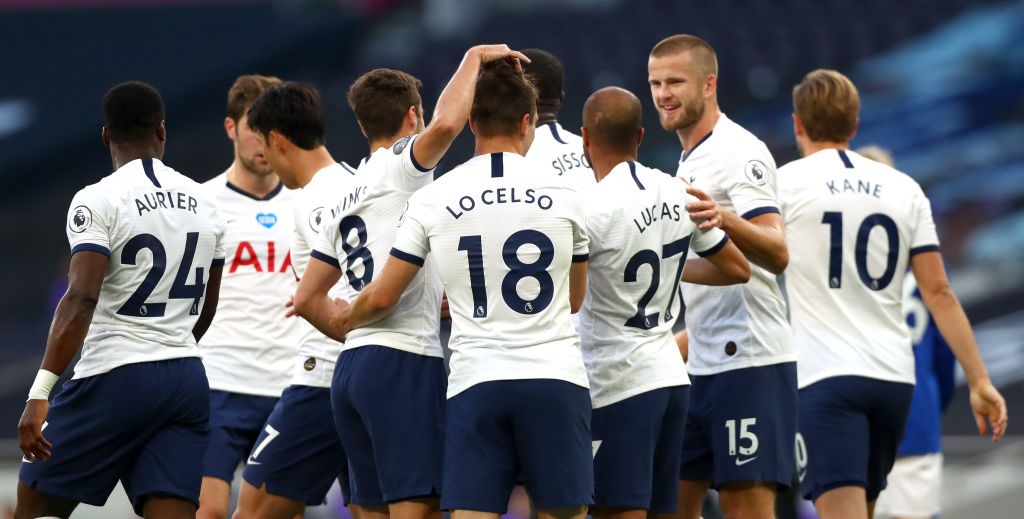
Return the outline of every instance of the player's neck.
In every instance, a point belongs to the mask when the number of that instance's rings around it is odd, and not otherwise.
[[[405,134],[401,133],[394,136],[383,138],[374,139],[369,142],[371,155],[381,148],[385,148],[389,149],[400,139],[413,134]]]
[[[813,141],[806,139],[801,139],[798,147],[802,157],[806,157],[814,154],[820,151],[830,149],[845,150],[849,150],[849,142]]]
[[[296,177],[300,187],[305,187],[310,181],[316,173],[325,168],[333,165],[337,163],[331,156],[324,146],[321,146],[312,150],[302,150],[296,159],[299,163],[296,169],[297,173]]]
[[[557,116],[561,107],[561,101],[546,99],[539,99],[537,105],[537,110],[538,114],[536,126],[538,127],[553,122],[557,122]]]
[[[599,182],[609,175],[612,170],[618,165],[628,161],[637,161],[637,154],[635,150],[631,153],[621,152],[599,153],[595,153],[593,148],[591,148],[589,159],[596,179]]]
[[[230,183],[248,193],[258,198],[262,198],[275,190],[280,183],[280,179],[274,174],[260,175],[249,170],[236,156],[235,160],[227,172],[227,179]]]
[[[689,153],[705,138],[711,133],[721,116],[721,113],[716,104],[706,107],[705,113],[698,122],[686,128],[680,129],[676,131],[685,154]]]
[[[149,144],[121,144],[110,142],[110,148],[111,158],[115,170],[119,169],[125,165],[135,160],[146,158],[162,159],[163,149],[161,145],[155,143]]]
[[[494,153],[507,152],[516,153],[525,156],[527,148],[519,137],[504,136],[479,138],[477,137],[474,156]]]

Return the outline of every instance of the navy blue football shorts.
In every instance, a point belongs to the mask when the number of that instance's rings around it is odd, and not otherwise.
[[[41,492],[78,502],[101,507],[120,479],[137,515],[141,516],[146,497],[155,494],[175,496],[198,505],[202,476],[202,456],[209,438],[209,389],[204,367],[198,357],[124,365],[99,375],[67,381],[52,402],[42,434],[53,444],[52,455],[47,461],[23,462],[19,474],[20,482]]]
[[[820,380],[800,390],[799,434],[796,445],[798,468],[803,497],[812,501],[828,490],[846,486],[864,487],[869,501],[874,501],[886,485],[886,476],[892,468],[902,438],[912,399],[913,388],[911,384],[884,381],[857,376],[839,376]]]
[[[549,379],[491,381],[478,384],[448,399],[443,484],[441,503],[443,509],[505,513],[512,489],[521,476],[536,509],[566,508],[593,504],[594,481],[590,427],[591,403],[588,389],[565,381]]]
[[[775,483],[780,491],[788,488],[794,475],[797,404],[797,375],[795,362],[739,369],[706,376],[691,376],[690,402],[686,422],[680,473],[680,480],[710,481],[715,488],[728,483],[751,481]]]
[[[656,513],[675,513],[678,500],[678,471],[683,445],[683,438],[690,386],[676,386],[657,389],[593,410],[591,423],[593,440],[596,507],[641,509]]]
[[[333,376],[331,395],[336,429],[347,454],[351,479],[351,503],[359,505],[377,505],[416,497],[437,496],[441,493],[444,440],[445,400],[447,377],[443,358],[420,355],[388,347],[371,345],[342,351]]]
[[[210,440],[203,458],[203,475],[231,482],[238,465],[246,460],[272,411],[278,400],[277,396],[273,397],[235,393],[217,390],[210,390]]]
[[[317,506],[325,503],[326,495],[334,480],[338,480],[346,501],[351,494],[346,458],[333,423],[329,388],[293,385],[285,389],[257,439],[243,471],[243,480],[258,489],[264,486],[267,493]]]

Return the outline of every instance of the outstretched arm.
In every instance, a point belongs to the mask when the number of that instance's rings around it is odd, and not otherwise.
[[[711,196],[701,190],[691,186],[686,189],[688,193],[698,198],[697,202],[688,203],[686,207],[691,219],[703,230],[718,226],[725,231],[744,255],[753,263],[777,275],[781,274],[788,265],[788,252],[783,221],[779,213],[767,213],[756,216],[748,220],[732,212],[722,210]]]
[[[718,286],[745,283],[750,279],[750,264],[742,252],[734,245],[733,240],[729,240],[718,250],[709,256],[687,260],[684,267],[682,281],[703,285]]]
[[[331,326],[330,318],[339,303],[335,302],[328,294],[330,289],[337,283],[341,276],[341,272],[339,268],[313,255],[309,261],[305,272],[300,281],[294,297],[294,309],[296,314],[302,317],[324,334],[337,341],[344,342],[346,334],[341,334]]]
[[[489,62],[501,59],[530,61],[525,55],[511,49],[506,45],[482,45],[473,47],[467,51],[460,65],[439,98],[431,121],[415,140],[412,152],[415,161],[426,169],[433,169],[444,155],[454,140],[463,129],[469,117],[473,101],[478,76],[482,65]]]
[[[352,329],[365,326],[381,320],[390,314],[398,303],[402,294],[420,270],[422,266],[391,255],[387,260],[379,276],[363,289],[353,302],[331,316],[330,321],[333,332],[345,337]]]
[[[911,259],[911,267],[918,284],[922,299],[964,371],[970,390],[970,402],[980,435],[987,432],[986,419],[992,424],[994,442],[999,440],[1005,432],[1007,424],[1007,411],[1004,399],[992,383],[982,360],[968,319],[950,286],[939,251],[916,253]]]
[[[19,445],[27,460],[48,460],[52,446],[44,437],[41,430],[49,409],[48,397],[53,385],[70,364],[83,342],[91,322],[109,260],[108,255],[87,250],[73,253],[68,274],[69,287],[57,306],[48,337],[41,368],[30,391],[28,400],[18,426]]]

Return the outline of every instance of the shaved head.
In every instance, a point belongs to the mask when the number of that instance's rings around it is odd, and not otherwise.
[[[583,126],[589,133],[592,146],[595,145],[601,148],[618,151],[635,151],[638,144],[638,135],[642,128],[642,106],[640,101],[633,93],[618,87],[607,87],[594,92],[586,101],[583,111]]]

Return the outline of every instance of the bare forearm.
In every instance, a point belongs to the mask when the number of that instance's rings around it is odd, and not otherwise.
[[[341,342],[345,342],[345,334],[332,325],[332,310],[335,305],[334,301],[325,294],[320,296],[314,297],[303,304],[296,304],[296,313],[310,323],[318,330],[332,339]]]
[[[725,286],[743,282],[726,273],[721,270],[707,259],[703,258],[686,260],[682,278],[683,282],[711,286]]]
[[[59,375],[63,374],[77,353],[83,342],[89,328],[96,304],[96,299],[74,295],[70,291],[62,298],[57,307],[54,319],[48,334],[47,343],[41,368]]]
[[[780,227],[774,226],[761,225],[747,220],[736,214],[728,211],[723,211],[723,221],[722,228],[736,245],[751,262],[777,275],[782,273],[788,265],[788,251],[784,233]]]
[[[973,386],[988,379],[988,374],[980,355],[975,338],[966,315],[949,285],[933,292],[926,292],[922,289],[922,299],[931,313],[940,332],[946,340],[957,359],[963,369],[969,385]]]

